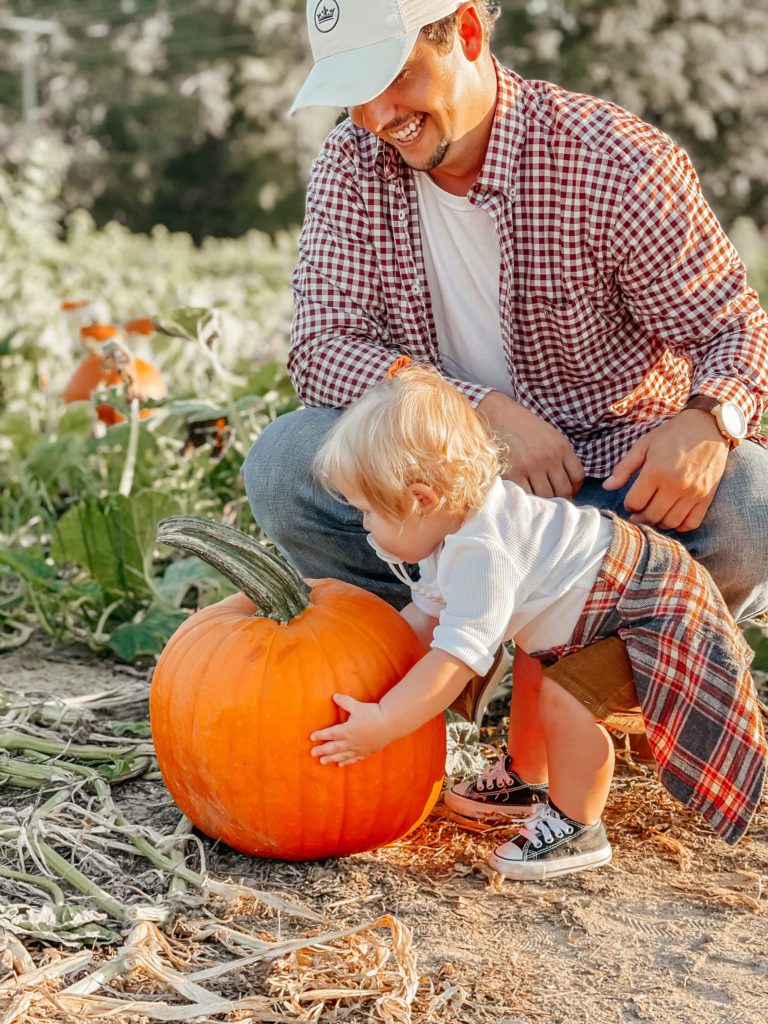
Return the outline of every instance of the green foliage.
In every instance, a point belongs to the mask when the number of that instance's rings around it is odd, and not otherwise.
[[[41,108],[38,124],[45,127],[67,158],[68,172],[63,196],[66,209],[88,208],[99,226],[116,219],[137,231],[150,231],[156,223],[191,232],[198,243],[208,236],[239,236],[254,228],[274,234],[301,219],[303,204],[303,151],[296,124],[283,117],[302,79],[309,44],[298,29],[305,12],[304,0],[287,0],[279,5],[265,5],[252,0],[186,0],[182,3],[159,3],[155,0],[55,0],[10,0],[4,6],[16,15],[53,19],[62,27],[58,36],[41,38],[37,65]],[[21,54],[17,37],[0,31],[0,110],[11,139],[23,147],[19,82]]]
[[[50,198],[57,190],[57,167],[45,165],[49,150],[43,145],[19,178],[0,177],[0,245],[5,257],[2,273],[5,300],[0,309],[0,649],[20,645],[36,626],[63,640],[78,640],[97,650],[109,649],[125,660],[156,654],[188,611],[224,597],[232,588],[198,559],[183,559],[155,545],[156,522],[172,513],[189,513],[225,520],[243,529],[253,529],[239,468],[253,440],[271,419],[298,404],[283,364],[291,310],[289,278],[295,255],[293,239],[271,242],[256,233],[235,242],[210,242],[198,251],[188,237],[157,230],[152,237],[136,236],[114,224],[100,232],[84,213],[71,218],[66,236],[60,238]],[[124,384],[111,389],[107,400],[126,416],[126,422],[107,428],[96,417],[95,400],[66,405],[58,397],[82,354],[78,328],[92,322],[120,324],[131,318],[153,314],[168,333],[139,338],[120,332],[119,343],[159,367],[168,385],[169,398],[144,404],[152,413],[146,420],[135,417]],[[93,299],[82,309],[64,312],[61,299]]]
[[[574,91],[602,96],[615,102],[663,129],[689,152],[703,182],[705,194],[725,224],[745,215],[764,225],[768,219],[768,134],[765,130],[765,111],[768,106],[768,9],[763,0],[605,0],[504,0],[502,15],[497,25],[494,48],[502,59],[525,77],[549,80]]]
[[[154,603],[141,613],[137,621],[120,625],[115,629],[110,641],[110,648],[123,661],[132,662],[142,656],[155,655],[160,653],[168,639],[187,617],[186,613],[171,609],[160,604]]]
[[[59,564],[74,563],[80,565],[99,583],[108,598],[128,596],[141,600],[154,597],[152,564],[157,523],[166,516],[179,513],[179,505],[175,499],[158,491],[143,490],[129,497],[119,494],[110,494],[104,497],[87,498],[68,509],[54,525],[52,556]]]
[[[337,112],[314,109],[288,120],[286,113],[311,63],[303,0],[267,4],[254,0],[186,0],[182,3],[159,3],[155,0],[8,0],[5,6],[13,14],[56,19],[62,30],[58,37],[40,39],[38,66],[41,107],[35,130],[47,132],[68,167],[63,195],[65,211],[86,207],[100,226],[114,219],[146,233],[158,223],[189,233],[200,243],[207,237],[239,236],[254,228],[274,234],[302,219],[304,182],[310,161]],[[743,215],[763,224],[768,220],[768,132],[764,131],[768,94],[768,11],[763,0],[504,0],[493,46],[499,57],[526,77],[549,79],[573,90],[607,97],[662,128],[690,152],[707,194],[726,225]],[[25,159],[25,140],[20,118],[20,44],[14,34],[0,31],[0,134],[9,160]]]
[[[744,629],[744,634],[745,638],[755,652],[755,656],[751,667],[753,671],[768,672],[768,635],[763,628],[756,626],[749,626]]]

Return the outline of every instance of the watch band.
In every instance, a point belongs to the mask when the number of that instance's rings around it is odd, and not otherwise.
[[[729,452],[738,446],[743,438],[736,435],[727,429],[723,421],[720,410],[724,403],[719,399],[704,395],[695,395],[685,404],[685,409],[696,409],[708,412],[712,415],[723,439],[728,443]],[[736,404],[731,402],[726,404]]]
[[[703,411],[712,412],[720,403],[719,399],[704,395],[694,395],[685,405],[685,409],[699,409]]]

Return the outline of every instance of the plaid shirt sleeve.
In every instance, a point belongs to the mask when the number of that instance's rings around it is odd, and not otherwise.
[[[356,399],[373,383],[383,378],[400,353],[392,346],[386,312],[381,301],[381,273],[371,234],[371,228],[352,161],[346,162],[332,135],[314,164],[308,190],[305,218],[299,245],[299,260],[293,276],[295,312],[288,369],[301,400],[308,406],[344,407]]]
[[[624,300],[637,320],[668,344],[673,350],[690,358],[692,366],[691,394],[705,394],[722,400],[735,399],[748,417],[750,437],[758,437],[761,416],[768,399],[768,315],[761,309],[756,293],[747,286],[745,267],[702,195],[698,178],[685,152],[670,145],[633,176],[621,200],[611,244],[617,264],[617,278]]]

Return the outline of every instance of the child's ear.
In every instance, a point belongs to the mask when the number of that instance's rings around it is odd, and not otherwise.
[[[423,514],[431,513],[440,503],[439,495],[433,488],[424,483],[416,483],[409,486],[408,491]]]

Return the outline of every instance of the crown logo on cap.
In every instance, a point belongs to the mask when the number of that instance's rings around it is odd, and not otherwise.
[[[316,7],[314,18],[316,28],[322,32],[327,32],[333,29],[338,21],[340,12],[339,5],[331,0],[330,4],[326,3],[325,0],[322,0]]]

